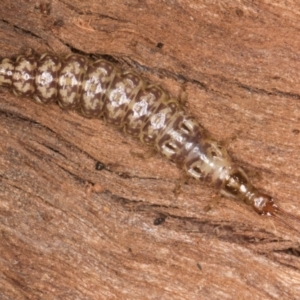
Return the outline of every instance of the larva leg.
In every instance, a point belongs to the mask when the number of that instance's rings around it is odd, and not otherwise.
[[[182,88],[179,95],[178,100],[178,101],[182,107],[186,107],[187,103],[188,95],[186,89],[186,84],[185,82],[182,86]]]
[[[207,212],[218,206],[219,202],[220,202],[221,196],[218,194],[214,194],[211,199],[210,203],[209,204],[205,206],[203,210],[206,212]]]
[[[230,136],[224,139],[219,142],[222,147],[227,148],[228,148],[230,144],[238,139],[238,137],[241,133],[241,131],[236,132],[233,136]]]
[[[151,158],[157,154],[157,150],[156,152],[155,149],[148,149],[142,153],[138,153],[132,150],[130,151],[131,155],[142,159],[147,159]]]
[[[182,175],[176,183],[175,187],[173,191],[175,195],[176,199],[178,197],[181,192],[182,188],[182,186],[188,183],[188,182],[192,179],[185,174],[182,174]]]

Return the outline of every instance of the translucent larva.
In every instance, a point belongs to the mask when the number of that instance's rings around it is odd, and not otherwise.
[[[38,58],[32,55],[18,57],[15,61],[5,58],[0,65],[0,85],[5,85],[11,88],[15,94],[30,97],[39,103],[45,103],[57,102],[62,108],[75,110],[89,118],[103,118],[106,122],[122,129],[125,133],[137,138],[143,143],[153,146],[161,154],[174,162],[190,176],[208,182],[220,191],[222,195],[242,201],[251,206],[260,215],[272,216],[284,222],[277,214],[280,213],[292,216],[278,207],[271,196],[263,193],[254,187],[244,171],[232,161],[224,147],[210,136],[208,132],[190,115],[186,113],[177,100],[171,97],[159,86],[147,82],[134,72],[120,69],[113,64],[103,59],[92,61],[83,56],[74,54],[61,58],[52,54],[44,54]]]

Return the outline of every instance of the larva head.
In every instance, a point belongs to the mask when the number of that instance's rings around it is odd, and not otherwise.
[[[230,175],[226,179],[222,188],[221,193],[227,196],[243,201],[247,204],[252,206],[257,213],[261,215],[274,216],[279,210],[278,206],[274,202],[272,197],[259,191],[252,185],[244,171],[240,167],[235,167],[231,169]]]
[[[278,206],[274,203],[274,201],[272,197],[266,194],[259,192],[258,191],[253,199],[252,205],[255,211],[261,215],[274,216],[279,210]]]

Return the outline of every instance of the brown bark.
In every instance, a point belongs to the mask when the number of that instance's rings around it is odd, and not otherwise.
[[[57,105],[41,106],[28,99],[18,98],[2,87],[0,97],[0,229],[0,299],[300,299],[300,281],[299,234],[275,221],[257,215],[246,205],[223,198],[208,212],[204,208],[212,204],[215,190],[202,183],[191,181],[182,187],[181,194],[176,198],[173,191],[181,175],[180,170],[157,154],[148,159],[139,158],[131,152],[144,153],[149,150],[135,140],[106,125],[100,120],[87,120],[73,112],[62,111]],[[45,4],[39,7],[33,2],[2,0],[0,8],[0,56],[5,57],[21,53],[32,47],[37,53],[54,52],[62,55],[73,51],[93,56],[108,55],[124,67],[132,68],[150,80],[159,83],[176,97],[184,87],[188,96],[186,106],[215,137],[222,140],[238,136],[228,147],[233,158],[251,174],[256,186],[273,195],[284,209],[299,216],[300,174],[299,146],[300,142],[300,55],[299,22],[300,4],[283,1],[209,1],[53,1],[49,7]],[[166,215],[165,223],[155,226],[154,220]],[[95,169],[98,160],[107,167],[100,171]],[[286,220],[298,229],[300,225],[293,220]]]

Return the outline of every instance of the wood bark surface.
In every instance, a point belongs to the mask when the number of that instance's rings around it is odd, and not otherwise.
[[[217,191],[203,183],[192,180],[182,186],[180,194],[176,198],[174,189],[182,176],[181,171],[158,154],[146,159],[135,154],[147,154],[149,149],[134,139],[96,119],[86,119],[74,112],[61,110],[57,105],[40,106],[30,99],[17,97],[4,88],[0,89],[0,299],[300,299],[300,234],[272,219],[259,216],[248,206],[223,197],[214,205]],[[236,137],[228,146],[228,150],[235,161],[247,170],[256,186],[274,196],[281,207],[300,217],[300,78],[300,4],[295,1],[191,1],[82,1],[72,0],[44,2],[2,0],[0,8],[0,57],[12,57],[31,48],[38,53],[50,52],[59,54],[80,53],[92,58],[107,57],[121,67],[134,70],[150,81],[158,83],[172,95],[179,98],[183,90],[187,96],[186,107],[219,141]],[[293,227],[300,228],[297,221],[286,219]],[[97,161],[105,165],[104,170],[96,170]]]

